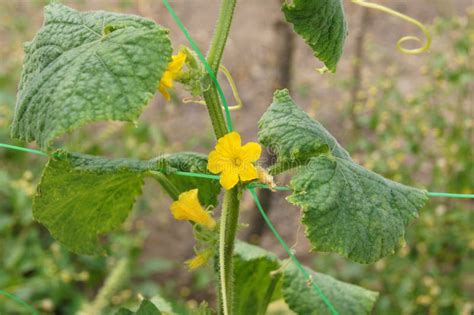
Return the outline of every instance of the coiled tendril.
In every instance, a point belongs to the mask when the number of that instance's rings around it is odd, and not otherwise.
[[[422,42],[420,38],[416,36],[405,36],[401,38],[397,41],[397,47],[400,52],[413,55],[419,54],[427,51],[430,47],[432,39],[429,30],[422,23],[415,19],[399,12],[379,4],[368,2],[364,0],[352,0],[353,3],[361,6],[382,11],[391,15],[397,17],[417,26],[421,30],[425,36],[425,42],[422,46],[418,48],[410,49],[402,47],[402,43],[403,44],[410,41]]]

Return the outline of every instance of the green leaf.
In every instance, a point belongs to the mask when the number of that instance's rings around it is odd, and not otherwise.
[[[123,308],[119,309],[119,311],[114,315],[161,315],[162,313],[155,305],[155,304],[150,301],[145,299],[140,305],[139,309],[135,312],[133,312],[127,309]]]
[[[242,242],[237,242],[235,247],[234,258],[234,276],[237,281],[235,281],[235,313],[240,315],[255,314],[255,315],[264,314],[268,305],[271,301],[274,292],[277,288],[280,278],[280,274],[271,275],[271,272],[276,270],[280,267],[280,263],[275,255],[261,248]]]
[[[394,252],[404,241],[405,228],[409,224],[410,220],[418,216],[417,211],[423,207],[427,199],[426,192],[391,181],[358,165],[353,162],[336,157],[321,156],[312,159],[291,181],[290,185],[294,192],[287,200],[303,208],[303,217],[302,221],[306,226],[306,233],[313,246],[314,250],[336,252],[355,261],[362,263],[372,263]]]
[[[235,314],[245,314],[265,315],[269,304],[274,298],[278,299],[282,295],[292,311],[302,315],[330,313],[327,307],[312,286],[307,286],[307,280],[298,268],[290,261],[281,261],[273,254],[259,247],[242,242],[237,242],[235,247],[234,262],[235,269],[234,276],[239,280],[235,282],[236,306]],[[341,282],[329,276],[312,271],[306,267],[307,272],[340,314],[369,314],[379,294],[354,285]]]
[[[358,262],[365,263],[373,262],[394,252],[403,241],[406,225],[417,216],[417,211],[423,207],[427,199],[426,191],[402,185],[386,179],[354,163],[349,155],[326,129],[296,106],[286,90],[275,92],[273,103],[259,122],[259,139],[262,144],[272,147],[277,153],[278,161],[272,168],[273,173],[298,166],[297,175],[292,179],[290,186],[295,193],[287,199],[303,209],[303,222],[306,226],[306,233],[315,250],[335,252]]]
[[[343,52],[344,43],[347,36],[347,25],[345,19],[342,2],[341,0],[294,0],[292,4],[286,3],[281,7],[287,21],[293,24],[295,32],[299,34],[312,49],[315,57],[321,60],[331,72],[335,72],[337,64]]]
[[[332,135],[318,122],[310,118],[304,111],[297,107],[286,89],[279,90],[274,93],[273,102],[259,121],[259,130],[258,137],[260,142],[267,147],[269,147],[277,154],[277,163],[271,168],[271,172],[275,174],[298,166],[304,165],[308,162],[310,158],[329,151],[334,155],[338,157],[350,160],[349,154],[343,149]]]
[[[127,217],[137,196],[140,195],[143,182],[143,174],[147,169],[146,163],[128,160],[109,160],[101,158],[58,152],[57,157],[49,161],[44,172],[34,200],[33,214],[35,219],[47,227],[53,237],[57,239],[65,245],[72,251],[81,254],[95,254],[100,252],[101,248],[97,243],[97,237],[121,225]]]
[[[57,151],[47,165],[44,171],[34,202],[33,212],[35,219],[47,227],[51,234],[71,250],[80,254],[95,254],[101,252],[102,248],[97,241],[98,236],[106,233],[120,226],[128,216],[136,198],[141,192],[144,176],[149,175],[153,172],[164,171],[164,177],[170,176],[175,169],[184,170],[192,170],[196,167],[200,168],[206,157],[195,153],[182,153],[167,155],[147,161],[124,159],[118,159],[112,160],[100,157]],[[197,188],[208,194],[215,193],[206,197],[210,200],[215,199],[220,190],[215,189],[214,181],[207,180],[195,181],[193,188],[182,184],[179,189]],[[176,161],[182,161],[179,165]]]
[[[173,311],[172,305],[160,295],[154,295],[149,301],[157,308],[162,312],[168,315],[175,314]]]
[[[22,76],[19,88],[14,121],[12,127],[12,136],[28,142],[36,140],[43,149],[47,148],[52,139],[64,133],[90,122],[109,120],[136,121],[145,106],[155,93],[157,85],[169,63],[172,50],[167,31],[150,20],[138,16],[118,14],[100,11],[82,13],[57,3],[45,6],[45,19],[44,24],[33,40],[25,45],[25,57]]]
[[[320,289],[339,314],[370,314],[373,307],[378,296],[378,293],[350,284],[339,281],[327,275],[315,272],[307,268],[305,268],[310,275],[313,281]],[[284,298],[290,309],[300,315],[323,314],[331,314],[329,309],[320,296],[308,283],[299,270],[292,263],[283,271],[283,280],[282,289]]]

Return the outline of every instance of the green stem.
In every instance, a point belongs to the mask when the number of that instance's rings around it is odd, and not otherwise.
[[[152,172],[152,176],[158,181],[165,190],[172,198],[174,201],[178,200],[180,193],[180,192],[174,184],[163,174],[159,172]]]
[[[232,21],[234,11],[236,3],[236,0],[222,0],[218,19],[213,36],[209,50],[207,58],[209,64],[213,72],[217,74],[230,29]]]
[[[241,192],[241,187],[235,187],[225,193],[220,222],[219,251],[218,255],[219,259],[218,269],[219,287],[219,314],[228,315],[233,314],[233,282],[232,278],[233,274],[232,258],[238,221]],[[208,54],[207,60],[213,73],[217,75],[231,25],[236,2],[236,0],[222,0],[218,18]],[[206,103],[213,128],[217,139],[221,138],[229,132],[222,110],[222,106],[216,85],[210,79],[209,74],[203,81],[203,97]]]
[[[234,295],[233,288],[233,252],[238,222],[241,191],[241,186],[237,186],[232,189],[227,191],[224,196],[223,207],[220,222],[219,253],[219,277],[220,283],[219,288],[220,304],[219,306],[220,310],[219,314],[229,315],[233,314],[233,299]]]
[[[277,273],[279,274],[271,274],[271,281],[267,289],[262,305],[266,306],[265,307],[261,309],[259,309],[259,311],[258,315],[265,315],[267,310],[267,307],[270,303],[273,296],[274,292],[281,277],[281,273]]]
[[[205,102],[207,106],[208,111],[215,134],[216,138],[219,139],[229,132],[228,131],[223,113],[222,114],[221,103],[215,86],[210,79],[205,81],[209,83],[204,84],[208,87],[203,87],[203,97]]]
[[[214,74],[217,75],[229,32],[236,3],[236,0],[222,0],[218,19],[209,50],[207,60]],[[215,134],[218,139],[225,135],[228,131],[224,116],[222,110],[221,104],[216,86],[207,75],[203,85],[203,97],[207,105],[209,114]]]

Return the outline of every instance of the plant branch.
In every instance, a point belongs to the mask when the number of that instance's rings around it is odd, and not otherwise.
[[[235,239],[238,221],[241,192],[241,187],[235,187],[231,190],[225,192],[220,223],[219,250],[218,256],[219,260],[218,268],[219,288],[218,293],[219,299],[219,314],[230,315],[233,313],[233,270],[232,259]],[[232,21],[236,0],[222,0],[218,18],[208,54],[207,60],[213,72],[217,76],[220,64]],[[203,79],[202,90],[203,97],[206,103],[213,128],[217,139],[221,138],[229,132],[222,110],[222,106],[215,83],[210,80],[210,76],[208,75]]]
[[[217,74],[224,50],[231,25],[234,11],[236,3],[236,0],[222,0],[220,9],[219,16],[208,53],[207,60],[212,69],[215,74]]]
[[[209,50],[207,60],[214,74],[217,75],[225,46],[230,29],[231,24],[236,3],[236,0],[222,0],[218,19]],[[225,135],[228,131],[223,113],[216,86],[210,79],[208,74],[203,81],[203,97],[206,103],[216,137],[218,139]]]
[[[239,211],[241,192],[241,186],[236,186],[231,190],[225,192],[220,224],[219,251],[219,276],[220,282],[219,286],[220,290],[220,314],[228,315],[233,314],[233,299],[234,295],[233,288],[233,252],[239,216]]]

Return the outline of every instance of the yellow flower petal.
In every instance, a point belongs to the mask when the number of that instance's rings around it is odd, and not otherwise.
[[[241,140],[240,135],[236,132],[231,132],[220,138],[215,148],[215,150],[224,156],[229,157],[233,157],[236,155],[240,153],[241,144]]]
[[[167,89],[171,89],[173,86],[173,81],[180,75],[186,59],[186,56],[184,52],[179,52],[178,55],[172,56],[172,61],[168,64],[168,68],[164,73],[160,81],[158,89],[163,96],[169,101],[171,97]]]
[[[212,254],[212,252],[211,250],[207,250],[197,254],[196,256],[191,259],[186,261],[185,263],[188,267],[189,270],[193,270],[198,268],[202,266],[207,263]]]
[[[257,170],[253,164],[249,163],[245,163],[239,171],[239,176],[242,181],[249,181],[258,178],[258,175]]]
[[[260,158],[262,150],[260,145],[254,142],[250,142],[242,146],[242,159],[246,161],[249,161],[254,162],[258,160]]]
[[[208,157],[208,166],[207,166],[209,171],[215,174],[217,174],[221,172],[225,169],[225,162],[226,160],[222,158],[222,157],[218,152],[214,150],[213,152],[212,150]]]
[[[169,101],[171,99],[171,95],[170,95],[165,87],[162,87],[160,84],[159,91],[163,96],[164,96],[167,101]]]
[[[173,56],[172,57],[172,62],[169,64],[168,69],[171,72],[175,73],[179,73],[184,65],[186,58],[186,54],[183,52],[179,52],[177,55]]]
[[[230,190],[232,188],[238,183],[239,179],[238,173],[235,171],[226,171],[224,172],[223,172],[220,178],[220,183],[226,190]]]
[[[173,77],[171,72],[167,71],[163,74],[163,75],[160,81],[160,87],[168,88],[172,88],[173,86]]]
[[[172,203],[171,207],[171,211],[173,215],[176,220],[188,220],[204,226],[210,229],[214,228],[216,224],[215,220],[211,217],[209,213],[205,210],[203,208],[199,202],[198,195],[198,189],[192,189],[194,190],[187,191],[180,194],[178,200]]]

